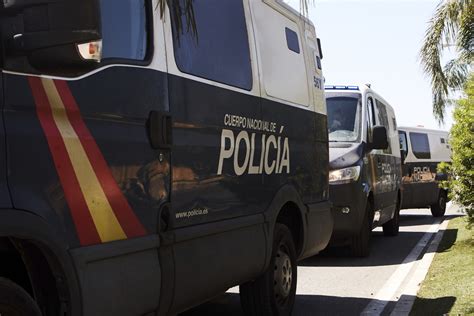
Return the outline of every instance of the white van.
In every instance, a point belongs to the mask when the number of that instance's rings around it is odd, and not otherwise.
[[[328,144],[320,46],[312,23],[279,0],[193,0],[196,34],[188,25],[183,1],[165,1],[173,6],[161,15],[158,0],[44,0],[40,1],[4,1],[0,6],[2,37],[0,87],[0,259],[0,315],[16,309],[23,315],[174,315],[210,299],[236,285],[241,285],[242,304],[247,315],[290,315],[295,301],[298,260],[315,254],[327,246],[333,228],[328,197]]]
[[[448,192],[444,189],[439,187],[439,180],[443,180],[447,178],[446,174],[437,173],[437,167],[440,162],[451,162],[451,149],[448,141],[450,136],[447,131],[434,130],[418,127],[399,127],[400,147],[403,160],[403,176],[402,181],[403,187],[402,209],[415,208],[422,208],[429,207],[433,216],[438,217],[443,216],[445,212],[448,199]]]
[[[332,211],[334,219],[334,231],[332,237],[331,244],[349,244],[353,255],[362,257],[369,255],[371,230],[378,226],[383,226],[384,235],[393,236],[398,235],[399,227],[401,165],[396,118],[394,110],[388,102],[367,85],[360,86],[326,86],[326,97],[328,117],[329,145],[330,162],[329,185],[330,200],[333,204]]]

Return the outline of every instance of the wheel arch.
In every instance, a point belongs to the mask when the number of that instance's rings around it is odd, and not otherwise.
[[[11,260],[17,264],[13,270],[11,266],[7,266],[0,270],[0,275],[11,278],[25,289],[37,302],[43,312],[54,310],[60,311],[66,315],[81,315],[79,284],[72,260],[67,250],[68,248],[62,237],[55,233],[53,229],[39,216],[29,212],[21,210],[7,209],[9,210],[0,210],[0,251],[5,251]]]
[[[271,241],[273,238],[274,228],[276,223],[286,224],[292,233],[292,235],[297,253],[297,258],[301,255],[305,247],[305,240],[307,225],[305,215],[306,211],[306,207],[296,189],[290,185],[284,185],[277,193],[267,209],[265,213],[265,220],[268,224],[268,234]],[[270,249],[273,243],[269,243]],[[269,256],[267,256],[267,261],[269,260]]]

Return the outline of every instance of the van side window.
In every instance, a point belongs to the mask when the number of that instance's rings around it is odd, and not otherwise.
[[[183,33],[178,35],[176,28],[173,28],[174,46],[174,53],[177,65],[180,71],[206,79],[248,90],[252,90],[252,75],[247,28],[242,0],[194,0],[193,5],[197,35],[191,30],[186,27],[187,23],[184,16],[182,17]],[[184,8],[184,1],[180,0],[178,4]],[[177,25],[174,20],[173,26]]]
[[[374,109],[373,100],[370,96],[367,100],[368,113],[369,117],[370,124],[371,126],[375,126],[376,124],[375,120],[375,116]]]
[[[423,133],[417,133],[411,132],[410,134],[410,138],[412,150],[414,155],[419,159],[430,159],[431,157],[430,152],[430,148],[427,134]]]
[[[407,155],[408,151],[408,146],[407,142],[406,133],[402,131],[399,132],[400,150],[403,151],[405,153],[405,157]]]
[[[388,132],[389,129],[389,124],[388,117],[385,105],[383,103],[376,99],[377,112],[378,124],[386,127]]]
[[[385,127],[387,131],[387,134],[389,138],[392,133],[390,128],[388,116],[386,106],[380,101],[376,99],[375,104],[376,102],[377,113],[377,117],[378,125],[381,125]],[[384,154],[391,154],[392,152],[392,148],[390,140],[389,139],[389,144],[388,148],[383,150]]]
[[[147,40],[148,36],[147,27],[147,8],[145,0],[100,0],[102,27],[102,59],[116,59],[145,60],[147,53]]]
[[[285,27],[285,31],[288,49],[289,49],[294,52],[299,54],[300,53],[300,49],[299,44],[298,37],[297,33],[287,27]]]

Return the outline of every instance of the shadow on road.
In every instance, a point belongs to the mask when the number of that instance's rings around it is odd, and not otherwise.
[[[318,295],[297,295],[293,313],[294,316],[319,315],[359,315],[372,300],[365,298],[341,297]],[[211,315],[241,316],[245,315],[240,305],[240,299],[238,294],[225,293],[212,301],[199,306],[179,315],[182,316],[198,316]],[[429,310],[439,310],[439,315],[449,313],[456,299],[453,297],[443,297],[434,299],[421,299],[418,303],[421,311],[429,307]],[[396,302],[389,302],[386,307],[386,311],[391,311],[395,306]]]
[[[398,265],[402,263],[425,234],[424,230],[418,231],[400,231],[398,236],[394,237],[385,237],[381,231],[375,231],[372,233],[371,246],[371,253],[369,257],[363,258],[356,258],[351,256],[349,247],[331,247],[327,249],[320,254],[306,259],[299,263],[300,266],[329,267],[361,267],[393,265]],[[433,218],[427,216],[405,215],[400,217],[400,225],[403,229],[404,226],[429,225],[433,224]],[[449,241],[440,248],[438,252],[446,251],[455,243],[457,232],[449,229],[444,232]],[[459,216],[447,216],[444,218],[451,219]],[[432,233],[430,240],[436,235]]]
[[[456,298],[450,296],[448,297],[442,297],[433,299],[419,298],[417,297],[410,315],[414,316],[419,315],[448,315],[454,305]]]

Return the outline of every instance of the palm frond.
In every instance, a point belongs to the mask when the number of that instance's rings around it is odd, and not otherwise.
[[[456,83],[456,80],[448,79],[441,64],[441,59],[445,43],[449,45],[457,42],[458,32],[462,19],[463,13],[472,6],[472,0],[442,0],[438,6],[432,19],[430,20],[428,29],[425,35],[425,40],[420,52],[421,64],[425,73],[431,80],[433,99],[433,113],[435,117],[439,122],[443,122],[444,118],[445,109],[448,103],[448,99],[450,86],[450,81]],[[473,14],[472,11],[468,14]]]
[[[197,37],[196,27],[196,23],[193,6],[193,0],[157,0],[157,6],[160,11],[160,17],[163,18],[167,7],[168,7],[173,22],[173,26],[177,33],[178,38],[184,31],[186,26],[186,31],[194,33]],[[186,25],[183,25],[183,20],[186,20]]]
[[[462,48],[465,52],[469,52],[471,56],[470,57],[472,63],[472,56],[474,48],[474,1],[470,1],[467,5],[467,9],[462,12],[460,20],[459,29],[459,34],[457,40],[457,45]]]
[[[447,63],[444,67],[443,71],[445,75],[447,82],[448,86],[452,89],[457,90],[463,89],[465,83],[468,77],[469,73],[469,65],[467,64],[462,56],[458,57],[460,58],[453,59]]]

